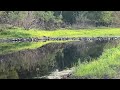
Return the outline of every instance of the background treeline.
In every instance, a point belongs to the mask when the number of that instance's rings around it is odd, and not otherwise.
[[[76,29],[83,28],[100,27],[119,27],[120,25],[120,11],[0,11],[0,23],[2,28],[5,27],[14,27],[14,26],[18,27],[22,27],[26,29],[36,28],[39,29],[43,29],[50,30],[62,28],[72,28]]]

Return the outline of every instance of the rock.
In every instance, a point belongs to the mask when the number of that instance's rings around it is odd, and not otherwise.
[[[49,79],[67,79],[72,73],[74,69],[75,68],[70,68],[72,69],[60,71],[56,71],[52,73],[48,76],[46,77]]]

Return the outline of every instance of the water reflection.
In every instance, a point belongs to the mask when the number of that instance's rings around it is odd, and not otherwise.
[[[73,41],[75,42],[57,43],[52,43],[44,44],[43,46],[36,49],[27,49],[22,47],[28,47],[32,45],[31,43],[23,43],[5,44],[0,44],[0,54],[1,52],[0,59],[0,78],[5,78],[3,79],[12,78],[31,78],[48,74],[56,69],[61,70],[72,67],[72,65],[79,61],[77,60],[80,59],[82,63],[82,61],[88,60],[88,61],[94,58],[95,58],[99,57],[102,53],[106,45],[117,45],[117,42],[115,41],[91,41],[93,42],[85,41]],[[17,48],[17,49],[22,48],[22,50],[14,52],[13,52],[15,49],[13,48]],[[4,52],[10,52],[12,49],[12,53],[7,53]],[[3,52],[5,53],[6,54],[3,54]],[[38,44],[40,44],[39,41]],[[24,49],[26,50],[23,50]]]

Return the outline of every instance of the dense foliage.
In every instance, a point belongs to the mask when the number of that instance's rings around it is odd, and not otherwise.
[[[4,24],[11,25],[11,27],[14,26],[24,27],[26,29],[34,28],[47,29],[47,30],[51,29],[55,29],[69,27],[77,28],[94,27],[103,26],[108,27],[112,26],[115,27],[119,25],[120,23],[120,18],[119,20],[120,14],[119,16],[120,12],[118,11],[0,11],[0,24]]]

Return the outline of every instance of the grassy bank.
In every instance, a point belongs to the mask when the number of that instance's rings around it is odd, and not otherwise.
[[[32,29],[30,30],[25,30],[21,28],[13,28],[15,29],[11,29],[0,31],[0,38],[17,38],[22,37],[20,38],[35,37],[40,37],[44,36],[57,37],[90,37],[105,36],[119,36],[120,34],[120,28],[109,28],[89,29],[73,30],[68,30],[64,29],[51,31],[39,30]],[[27,49],[34,49],[42,46],[49,43],[54,42],[62,42],[60,41],[50,41],[48,42],[40,42],[24,43],[4,43],[0,44],[0,54],[4,54],[9,53],[15,51],[17,51]],[[61,41],[64,42],[66,41]]]
[[[40,37],[44,36],[57,37],[90,37],[105,36],[119,36],[120,34],[120,28],[109,28],[93,29],[89,29],[73,30],[65,30],[67,29],[61,30],[63,29],[59,30],[50,31],[40,30],[32,30],[34,29],[29,30],[25,30],[21,28],[17,28],[15,29],[11,29],[0,31],[0,38],[14,38],[23,37],[21,38],[28,37]]]
[[[74,76],[78,76],[82,78],[99,78],[97,79],[102,78],[120,78],[120,46],[115,47],[110,49],[106,49],[100,57],[96,60],[94,60],[90,62],[85,62],[78,65],[76,67],[74,74]]]
[[[30,49],[34,49],[42,47],[42,46],[50,43],[55,43],[53,42],[58,43],[63,43],[68,41],[48,41],[46,42],[26,42],[18,43],[20,42],[16,43],[8,43],[10,44],[6,43],[0,43],[0,55],[8,54],[14,52],[16,52],[22,50]]]

